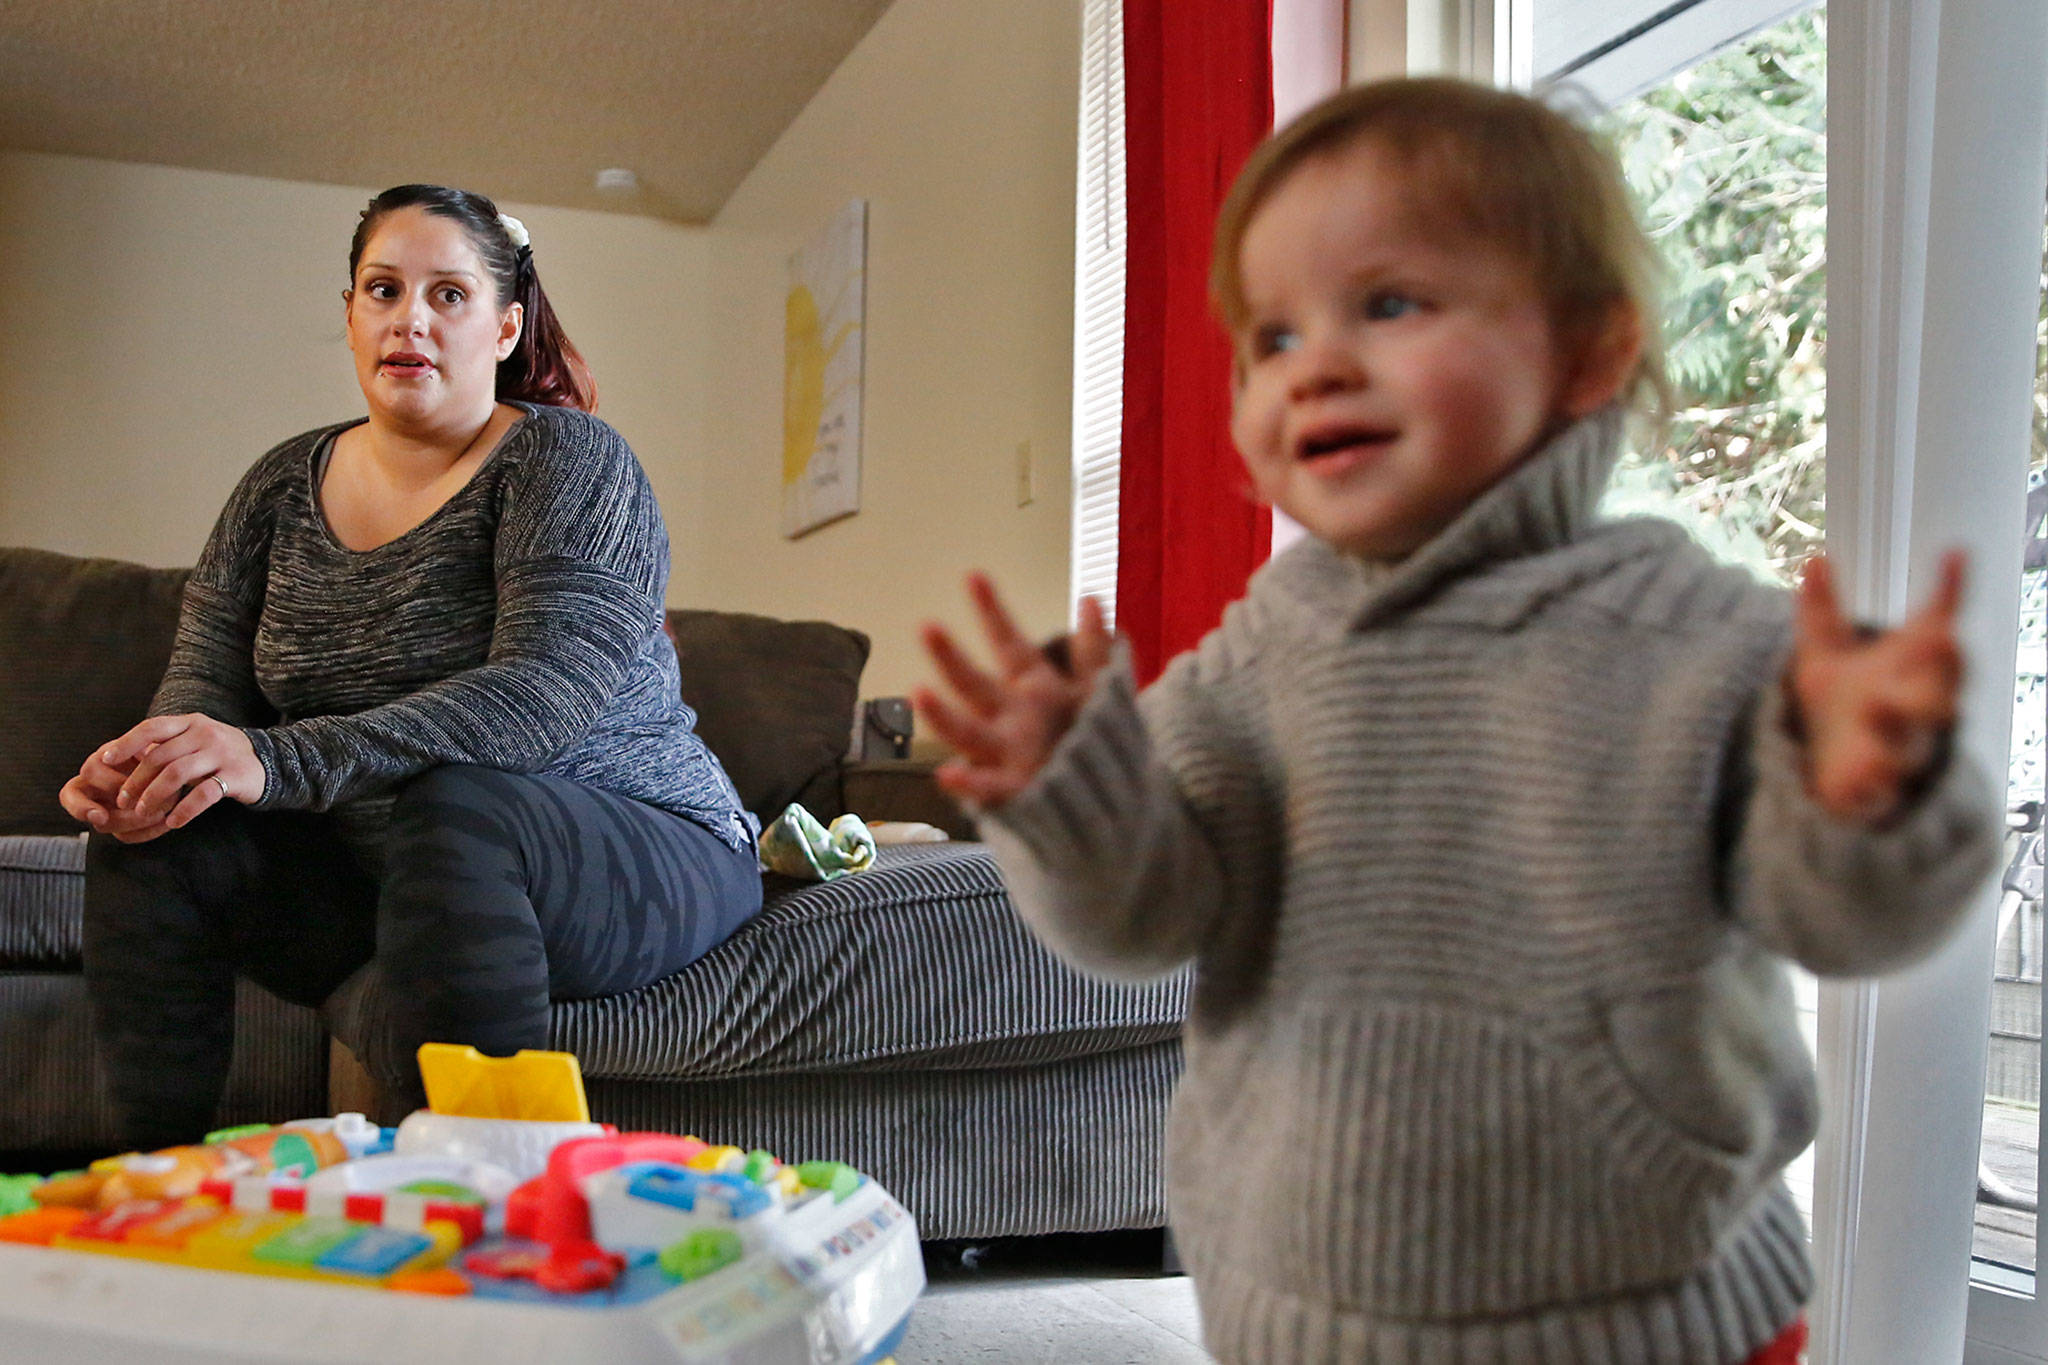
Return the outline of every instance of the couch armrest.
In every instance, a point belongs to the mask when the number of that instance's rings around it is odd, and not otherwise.
[[[956,839],[975,839],[974,821],[932,778],[935,762],[916,759],[870,759],[847,762],[841,770],[845,808],[867,821],[908,821],[928,823],[942,829]]]

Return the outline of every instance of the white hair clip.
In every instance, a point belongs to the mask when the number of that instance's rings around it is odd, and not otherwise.
[[[530,244],[530,235],[524,224],[519,219],[500,212],[499,221],[515,249],[527,248]]]

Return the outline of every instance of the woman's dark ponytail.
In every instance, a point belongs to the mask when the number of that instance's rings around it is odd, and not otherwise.
[[[497,366],[496,391],[499,398],[595,411],[597,400],[596,388],[585,361],[568,338],[537,277],[530,245],[517,248],[512,299],[523,307],[522,331],[510,355]]]
[[[515,243],[495,203],[482,194],[436,185],[414,184],[394,187],[375,197],[362,212],[350,246],[349,271],[351,286],[363,250],[378,223],[391,212],[412,206],[456,221],[464,227],[483,264],[494,280],[499,309],[519,302],[523,312],[522,330],[511,354],[497,366],[495,394],[500,399],[596,411],[597,389],[584,359],[569,340],[537,277],[530,245]]]

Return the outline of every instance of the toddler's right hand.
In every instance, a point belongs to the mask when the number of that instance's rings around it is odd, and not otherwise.
[[[1029,785],[1074,721],[1110,656],[1111,639],[1094,598],[1081,600],[1079,629],[1066,639],[1065,668],[1029,640],[1018,629],[985,574],[969,575],[967,587],[998,665],[992,673],[972,662],[942,627],[928,623],[921,632],[924,644],[954,695],[947,699],[931,688],[917,688],[912,696],[917,710],[958,754],[936,770],[935,778],[944,789],[985,809],[998,807]]]

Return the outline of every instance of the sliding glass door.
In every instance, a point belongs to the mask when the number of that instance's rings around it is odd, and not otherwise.
[[[1814,1308],[1816,1362],[2048,1361],[2048,1317],[2036,1293],[2042,962],[2040,820],[2043,755],[2041,469],[2048,408],[2042,389],[2042,205],[2048,174],[2048,7],[2035,0],[1835,0],[1825,7],[1774,0],[1499,0],[1464,9],[1466,23],[1521,51],[1531,79],[1563,100],[1602,107],[1673,271],[1671,350],[1681,392],[1681,417],[1656,448],[1636,452],[1616,499],[1695,522],[1704,540],[1763,575],[1781,578],[1823,543],[1862,613],[1889,620],[1926,595],[1937,556],[1952,543],[1970,550],[1975,575],[1963,628],[1972,668],[1961,748],[2005,789],[2010,813],[2006,865],[1973,905],[1969,924],[1933,962],[1881,982],[1803,983],[1827,1113],[1818,1149],[1793,1177],[1810,1207],[1823,1290]]]

